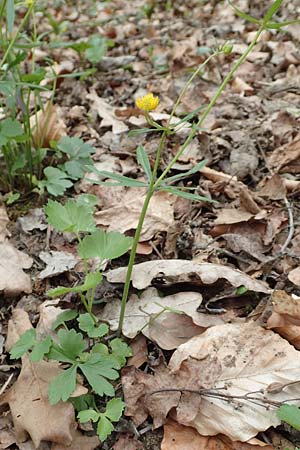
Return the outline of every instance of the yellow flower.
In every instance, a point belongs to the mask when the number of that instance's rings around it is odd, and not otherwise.
[[[135,103],[138,108],[145,111],[151,111],[157,108],[157,107],[159,103],[159,98],[154,96],[152,93],[148,93],[142,97],[137,98]]]

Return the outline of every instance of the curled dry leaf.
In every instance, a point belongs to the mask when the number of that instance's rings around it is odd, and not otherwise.
[[[161,348],[170,350],[176,348],[191,337],[202,333],[208,327],[226,322],[226,315],[209,315],[197,312],[197,309],[202,301],[202,297],[200,293],[194,292],[182,292],[161,297],[155,288],[149,288],[143,292],[141,296],[132,295],[127,303],[124,322],[122,331],[125,336],[133,339],[140,331],[147,337],[158,344]],[[112,330],[117,330],[121,304],[119,300],[114,300],[106,305],[100,316],[101,320],[108,321]],[[172,312],[172,308],[178,312]]]
[[[265,450],[274,450],[273,446],[264,443],[255,439],[254,443],[240,442],[233,442],[225,436],[221,435],[210,437],[200,435],[195,429],[181,425],[172,420],[168,420],[164,427],[164,436],[161,447],[161,450],[256,450],[260,449]]]
[[[26,354],[22,358],[22,368],[19,377],[12,387],[0,397],[0,404],[8,403],[11,411],[14,424],[17,441],[25,441],[30,436],[36,448],[39,446],[40,442],[45,440],[65,445],[71,444],[72,440],[72,431],[74,427],[75,419],[74,409],[71,403],[67,402],[60,402],[55,405],[50,405],[48,398],[48,391],[49,383],[55,378],[62,373],[57,362],[53,361],[49,362],[44,361],[32,362]],[[8,325],[8,335],[6,348],[9,350],[23,333],[32,327],[26,312],[16,308]],[[82,388],[78,388],[78,395],[86,393],[86,389]]]
[[[130,230],[135,230],[137,226],[140,214],[146,195],[145,190],[138,188],[132,188],[126,189],[122,188],[122,196],[120,199],[120,191],[117,197],[112,198],[110,195],[109,203],[106,208],[100,211],[95,214],[96,224],[108,227],[108,231],[117,231],[124,233]],[[147,214],[143,226],[140,241],[146,241],[151,239],[156,233],[166,231],[174,224],[173,210],[176,197],[166,192],[157,192],[152,196]],[[98,193],[105,195],[106,187],[104,185]]]
[[[33,130],[33,141],[36,148],[50,148],[50,141],[59,141],[62,136],[66,135],[66,126],[62,118],[62,113],[60,108],[58,105],[54,105],[49,101],[44,109],[45,110],[41,110],[35,115],[30,118],[31,126]]]
[[[29,256],[13,247],[11,243],[6,242],[4,243],[0,243],[0,292],[3,292],[4,296],[10,297],[11,296],[16,296],[23,292],[28,293],[32,292],[30,276],[23,272],[23,269],[29,269],[34,261]]]
[[[207,263],[201,263],[197,264],[192,261],[180,260],[155,260],[135,265],[133,269],[131,278],[133,286],[139,289],[144,289],[152,284],[153,281],[159,281],[165,285],[187,282],[190,284],[199,285],[213,284],[220,279],[225,279],[234,287],[244,286],[251,291],[266,293],[271,293],[265,284],[239,271],[223,265]],[[124,283],[127,270],[126,266],[106,272],[106,276],[109,282],[118,283]]]
[[[123,376],[123,387],[128,414],[138,423],[150,413],[154,421],[154,426],[160,426],[173,407],[172,415],[179,423],[195,428],[203,436],[214,436],[220,433],[225,435],[234,441],[247,441],[271,426],[277,426],[280,422],[276,415],[276,409],[267,408],[266,401],[278,402],[287,401],[300,397],[300,383],[290,383],[299,379],[300,361],[300,353],[296,350],[284,339],[270,330],[266,330],[253,323],[245,324],[228,324],[216,326],[208,329],[202,335],[194,337],[178,348],[173,355],[167,368],[156,371],[154,377],[132,368],[127,368]],[[267,388],[275,383],[290,384],[283,389],[274,391]],[[255,399],[251,401],[251,392]],[[183,391],[187,389],[194,392]]]

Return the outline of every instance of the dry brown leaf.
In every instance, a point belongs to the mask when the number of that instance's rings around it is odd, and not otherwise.
[[[0,242],[4,242],[5,240],[10,234],[6,227],[7,227],[8,223],[9,223],[9,219],[7,214],[6,209],[4,205],[1,205],[0,208]]]
[[[263,197],[266,197],[272,200],[281,200],[285,198],[286,196],[286,186],[283,179],[280,175],[276,174],[270,178],[264,186],[257,194]]]
[[[11,243],[6,242],[4,243],[0,243],[0,292],[3,292],[4,296],[10,297],[11,296],[16,296],[23,292],[28,293],[32,292],[30,276],[24,273],[22,269],[29,269],[34,261],[29,256],[13,247]]]
[[[148,351],[146,338],[141,334],[134,339],[130,342],[130,347],[132,351],[132,356],[128,359],[127,363],[130,367],[132,365],[137,368],[138,368],[146,362],[148,357]]]
[[[254,216],[253,214],[247,211],[233,208],[224,208],[218,212],[218,216],[214,222],[215,225],[226,224],[233,224],[235,223],[246,222],[253,218]]]
[[[185,282],[196,285],[201,285],[212,284],[221,279],[225,279],[234,287],[244,286],[249,290],[258,292],[269,293],[270,291],[265,284],[239,271],[220,264],[200,263],[198,264],[188,260],[156,260],[134,265],[131,278],[133,286],[139,289],[144,289],[152,284],[153,280],[163,279],[164,285]],[[122,267],[107,272],[105,275],[109,282],[118,283],[124,283],[127,271],[127,267]]]
[[[51,450],[93,450],[100,445],[100,443],[99,439],[96,435],[94,436],[90,436],[82,434],[81,432],[75,429],[72,432],[72,441],[71,445],[64,445],[59,443],[55,443],[51,445]]]
[[[123,189],[121,197],[118,193],[115,197],[109,199],[109,206],[95,214],[96,224],[108,227],[108,231],[118,231],[124,233],[127,231],[136,229],[146,194],[145,192],[138,188]],[[144,222],[140,240],[145,241],[150,240],[156,233],[166,231],[174,224],[173,209],[174,208],[175,196],[166,192],[157,192],[152,196],[147,214]],[[103,196],[112,191],[105,189],[106,187],[102,186],[99,195],[103,192]]]
[[[280,173],[300,173],[300,164],[299,160],[300,156],[300,138],[299,134],[293,141],[289,143],[279,147],[273,151],[271,155],[268,159],[268,163],[272,169]]]
[[[283,337],[297,349],[300,349],[300,306],[299,299],[296,300],[283,291],[274,291],[271,297],[271,313],[267,320],[266,327],[275,331]]]
[[[180,424],[194,427],[201,435],[214,436],[220,433],[235,441],[247,441],[271,426],[276,426],[280,423],[275,410],[264,407],[266,400],[281,402],[299,398],[300,388],[299,383],[291,383],[299,379],[300,361],[300,353],[284,339],[274,332],[262,328],[253,323],[245,324],[229,324],[212,327],[199,336],[195,336],[177,349],[171,358],[168,368],[157,369],[154,377],[132,368],[128,368],[124,371],[123,388],[128,413],[138,424],[150,413],[153,418],[155,427],[161,425],[173,407],[172,414]],[[289,384],[288,388],[274,391],[269,389],[274,383]],[[249,399],[250,393],[255,393],[256,400],[252,403]],[[198,395],[200,389],[205,389],[202,395]],[[192,389],[194,393],[183,391],[186,389]],[[227,400],[231,395],[231,401]]]
[[[116,442],[113,447],[113,450],[143,450],[144,448],[143,444],[135,438],[130,436],[131,435],[124,434],[126,435],[121,435]]]
[[[288,279],[294,284],[297,286],[300,286],[300,267],[296,267],[296,268],[290,271],[288,275]]]
[[[164,297],[160,297],[155,288],[149,288],[143,292],[141,296],[132,295],[127,303],[124,322],[122,330],[124,335],[130,338],[134,337],[140,332],[163,348],[170,350],[176,348],[191,337],[201,333],[209,326],[219,324],[224,322],[223,315],[213,316],[197,312],[197,308],[201,304],[202,298],[201,294],[196,292],[182,292]],[[110,324],[112,330],[117,330],[121,305],[119,300],[115,300],[108,303],[99,317]],[[182,313],[178,314],[171,311],[172,308]]]
[[[71,444],[72,440],[72,436],[71,432],[75,423],[75,419],[74,408],[70,402],[60,402],[55,405],[50,405],[48,398],[48,391],[49,383],[55,378],[62,373],[58,363],[54,361],[48,362],[44,361],[32,362],[26,354],[22,358],[22,368],[18,378],[11,388],[0,397],[0,404],[8,403],[11,411],[14,424],[16,437],[17,441],[26,441],[29,434],[36,448],[39,446],[40,442],[45,440],[65,445]],[[26,312],[16,308],[8,325],[8,334],[6,346],[8,351],[24,332],[32,327]],[[82,388],[79,395],[87,391]]]
[[[94,90],[90,90],[92,91],[85,97],[91,101],[91,109],[94,109],[102,120],[100,126],[101,127],[111,127],[114,134],[122,133],[128,130],[128,127],[123,121],[119,120],[115,114],[115,109],[110,105],[102,98],[98,96]]]
[[[257,440],[256,444],[237,442],[233,442],[225,436],[220,435],[212,437],[201,436],[195,429],[181,425],[172,420],[168,420],[164,427],[164,436],[161,447],[161,450],[257,450],[263,448],[265,450],[274,450],[274,447]]]
[[[46,264],[46,268],[39,273],[38,278],[42,279],[58,275],[74,268],[79,261],[79,258],[74,255],[73,254],[61,251],[51,251],[49,252],[43,251],[39,253],[39,258]]]
[[[131,338],[137,335],[140,331],[150,339],[158,343],[162,348],[167,349],[177,348],[179,345],[193,336],[201,333],[208,327],[222,324],[233,319],[229,313],[214,315],[210,315],[198,312],[197,307],[202,303],[202,297],[200,293],[194,292],[181,292],[163,297],[159,296],[158,291],[154,288],[148,288],[140,296],[132,295],[127,303],[124,324],[122,330],[124,335]],[[117,330],[119,319],[121,302],[118,300],[114,300],[108,303],[98,317],[109,323],[112,330]],[[172,308],[183,313],[177,314],[172,312]],[[164,311],[164,308],[170,309]]]
[[[50,102],[48,102],[44,109],[39,111],[36,115],[34,115],[30,118],[31,126],[33,130],[33,139],[34,145],[38,148],[50,148],[50,141],[59,141],[62,136],[66,135],[67,128],[62,118],[62,114],[61,109],[58,105],[54,105]]]

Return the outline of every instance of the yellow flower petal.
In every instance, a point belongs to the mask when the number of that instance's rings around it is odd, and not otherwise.
[[[159,98],[154,96],[152,93],[149,93],[145,95],[145,96],[137,98],[135,103],[138,108],[145,111],[151,111],[157,108],[157,107],[159,103]]]

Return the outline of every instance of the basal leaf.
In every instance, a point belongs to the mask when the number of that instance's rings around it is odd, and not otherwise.
[[[13,347],[10,352],[10,355],[12,359],[17,359],[23,356],[36,342],[36,334],[35,329],[31,328],[32,329],[27,330],[19,339]]]
[[[47,336],[44,340],[36,343],[33,348],[31,354],[30,352],[30,357],[31,361],[38,361],[42,359],[49,351],[52,344],[52,340],[50,336]]]
[[[68,179],[68,175],[63,171],[62,171],[57,168],[48,166],[44,170],[44,172],[46,179],[41,181],[40,185],[47,189],[50,194],[54,196],[58,196],[63,195],[66,190],[72,186],[73,186],[73,182]]]
[[[108,333],[109,329],[108,325],[103,323],[99,325],[95,324],[95,323],[90,315],[91,314],[86,313],[85,314],[81,314],[78,318],[79,327],[81,330],[86,332],[90,338],[98,338],[103,336]]]
[[[66,322],[72,320],[77,317],[78,313],[77,311],[73,310],[67,310],[58,315],[56,319],[53,323],[52,326],[52,330],[54,330]]]
[[[300,410],[298,406],[287,404],[282,404],[277,412],[277,416],[283,421],[287,423],[297,430],[300,430]]]
[[[93,422],[97,422],[99,418],[100,414],[96,411],[92,409],[87,409],[89,410],[83,410],[79,412],[77,416],[80,422],[83,423],[87,422],[91,420]]]
[[[78,248],[78,253],[81,258],[86,259],[96,257],[103,261],[106,260],[111,260],[119,257],[125,253],[130,247],[132,243],[132,238],[124,236],[124,235],[118,232],[107,232],[98,228],[94,233],[86,237],[79,243]]]
[[[67,231],[72,232],[76,234],[83,231],[88,232],[92,232],[95,228],[95,223],[93,217],[93,210],[87,205],[78,204],[75,200],[68,200],[64,205],[56,201],[49,200],[47,204],[44,208],[48,221],[53,227],[59,231],[65,232]]]
[[[125,365],[126,361],[126,358],[130,357],[132,355],[132,351],[130,347],[121,339],[119,338],[115,338],[110,342],[110,346],[112,351],[112,356],[114,356],[117,360],[119,364],[119,368],[120,368]]]
[[[101,414],[100,420],[99,420],[97,428],[97,433],[101,442],[105,441],[107,437],[111,434],[114,429],[114,427],[108,418],[105,417],[105,415]]]
[[[66,402],[74,391],[76,386],[76,373],[77,369],[75,365],[63,371],[57,378],[56,378],[50,383],[48,392],[50,405],[53,405],[57,403],[61,400]]]
[[[114,398],[109,401],[106,406],[105,415],[108,418],[112,421],[115,422],[119,421],[125,407],[125,403],[119,398]]]
[[[101,357],[103,356],[94,352],[90,357],[88,361],[79,365],[80,369],[95,392],[99,395],[103,396],[104,394],[110,396],[114,396],[114,389],[111,383],[110,383],[105,379],[116,380],[119,376],[118,372],[115,370],[116,366],[116,362],[108,357]]]
[[[71,288],[61,287],[54,288],[48,291],[47,294],[48,295],[52,297],[56,297],[59,296],[64,295],[70,292],[81,293],[87,292],[89,290],[97,287],[97,285],[101,283],[102,279],[102,275],[99,271],[94,273],[88,273],[85,279],[84,284],[72,287]]]

